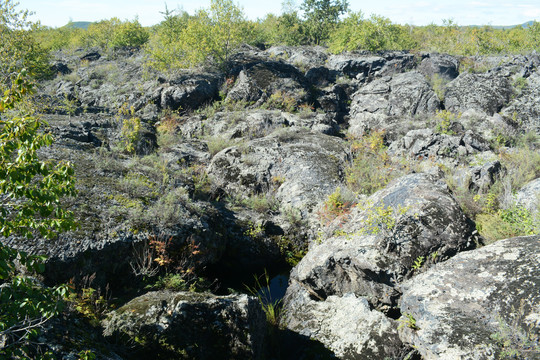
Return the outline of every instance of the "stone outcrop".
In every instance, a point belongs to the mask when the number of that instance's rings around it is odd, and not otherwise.
[[[330,237],[313,246],[291,273],[290,284],[284,302],[285,317],[284,325],[297,332],[309,334],[346,358],[357,358],[370,354],[364,344],[366,340],[359,340],[368,329],[361,327],[368,323],[378,323],[379,337],[390,339],[388,343],[375,345],[370,348],[371,356],[382,359],[392,353],[404,350],[399,341],[393,342],[398,324],[382,315],[396,316],[399,296],[398,284],[406,278],[414,274],[414,265],[419,258],[429,264],[447,259],[459,252],[475,247],[475,232],[473,223],[466,218],[446,187],[422,173],[403,177],[368,198],[363,209],[357,207],[347,216],[330,225]],[[352,324],[334,323],[334,318],[347,317],[346,313],[359,319]],[[353,333],[344,339],[340,334],[343,329],[350,329]],[[345,304],[353,307],[344,309]]]
[[[402,284],[401,313],[410,315],[415,321],[416,330],[404,325],[401,330],[400,338],[417,349],[424,359],[454,359],[459,358],[482,359],[498,359],[502,351],[513,352],[518,358],[529,359],[536,359],[540,357],[537,334],[540,329],[540,299],[539,258],[540,237],[534,236],[503,240],[476,250],[459,254],[444,263],[438,264],[423,273]]]
[[[132,300],[127,304],[111,313],[108,319],[103,322],[105,336],[121,338],[130,343],[135,337],[144,343],[146,348],[173,356],[186,356],[190,358],[203,359],[232,358],[263,359],[266,331],[266,321],[257,299],[246,295],[224,296],[186,292],[161,291],[148,293]]]
[[[444,95],[444,103],[445,109],[455,113],[463,112],[470,109],[481,111],[491,116],[500,111],[509,104],[512,93],[511,85],[507,78],[492,73],[480,74],[474,74],[466,73],[459,76],[447,85]]]
[[[273,196],[284,206],[290,206],[298,208],[307,213],[313,210],[316,205],[329,194],[333,192],[343,179],[345,166],[349,158],[349,153],[342,139],[300,129],[293,128],[289,129],[285,128],[277,131],[266,137],[251,141],[242,146],[236,146],[223,150],[214,157],[208,169],[209,175],[213,177],[218,187],[222,188],[226,193],[244,196],[251,194],[268,194]]]

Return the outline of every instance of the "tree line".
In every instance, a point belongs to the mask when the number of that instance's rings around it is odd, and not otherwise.
[[[389,50],[427,51],[466,56],[500,54],[517,54],[540,50],[540,23],[535,21],[526,28],[519,26],[509,29],[499,29],[488,26],[479,27],[459,26],[453,20],[444,20],[442,25],[413,26],[397,24],[380,15],[365,16],[361,11],[351,12],[347,0],[305,0],[297,7],[289,0],[285,0],[281,15],[269,14],[255,21],[247,19],[241,7],[230,0],[212,0],[209,8],[203,8],[192,14],[179,10],[172,11],[167,8],[162,12],[163,20],[155,26],[143,28],[137,19],[122,21],[116,18],[93,23],[86,29],[75,28],[68,25],[60,28],[33,27],[31,31],[34,42],[47,51],[88,47],[97,47],[108,51],[126,47],[141,48],[148,54],[149,64],[161,71],[210,64],[223,68],[234,50],[243,43],[263,48],[278,45],[298,46],[303,45],[324,45],[333,53],[360,50],[374,51]]]

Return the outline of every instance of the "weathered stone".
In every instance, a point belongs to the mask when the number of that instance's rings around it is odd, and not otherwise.
[[[366,299],[357,296],[351,293],[347,293],[340,296],[329,296],[324,302],[312,297],[301,284],[293,282],[290,287],[286,310],[282,322],[287,328],[300,334],[321,342],[335,354],[339,359],[374,359],[401,358],[397,356],[402,352],[403,346],[398,336],[397,322],[372,309]]]
[[[503,350],[517,352],[517,358],[530,359],[540,359],[540,349],[537,338],[533,339],[540,329],[540,256],[538,250],[540,246],[540,237],[534,236],[503,240],[473,251],[462,253],[443,263],[438,264],[402,285],[401,312],[414,318],[417,330],[404,326],[400,334],[401,339],[417,349],[424,359],[497,359]],[[405,323],[409,324],[408,320],[404,318]],[[499,344],[495,338],[501,339]],[[500,345],[506,343],[504,349]]]
[[[350,292],[366,298],[376,308],[390,312],[395,305],[398,295],[394,287],[402,278],[411,274],[413,264],[420,257],[427,259],[435,252],[437,260],[449,258],[460,251],[474,247],[474,224],[466,218],[444,184],[435,181],[425,174],[416,174],[402,177],[366,200],[367,206],[363,209],[356,207],[349,216],[333,224],[326,232],[337,234],[312,247],[291,273],[291,281],[297,281],[321,300],[333,295],[342,295]],[[387,215],[380,215],[385,210]]]
[[[267,330],[265,316],[257,299],[246,295],[216,296],[209,294],[182,292],[162,291],[158,292],[150,292],[133,300],[111,313],[108,319],[103,322],[104,336],[117,336],[130,343],[134,337],[144,341],[147,348],[153,348],[157,352],[167,353],[171,355],[175,353],[179,356],[183,354],[190,358],[207,359],[227,358],[262,359],[264,352],[264,341]]]
[[[443,54],[429,54],[428,52],[422,60],[420,64],[416,69],[427,77],[433,79],[436,75],[446,81],[450,81],[454,79],[459,75],[458,71],[459,61],[454,57],[449,55]]]
[[[489,150],[489,146],[487,142],[469,130],[462,135],[437,134],[430,129],[421,129],[419,130],[412,130],[407,133],[405,137],[391,144],[389,148],[389,152],[394,155],[409,157],[420,160],[424,160],[428,159],[436,163],[443,163],[444,165],[453,167],[464,161],[470,156],[480,152]]]
[[[350,116],[351,116],[349,133],[358,136],[369,130],[375,129],[390,132],[399,132],[398,128],[403,127],[403,117],[410,117],[411,119],[415,116],[433,114],[440,108],[440,102],[437,96],[423,75],[417,72],[408,72],[391,77],[387,76],[372,82],[360,88],[352,97]]]
[[[170,109],[174,110],[181,109],[195,109],[217,98],[218,96],[218,77],[207,74],[193,74],[180,77],[170,82],[171,86],[165,86],[161,92],[161,96],[160,105],[162,109]]]
[[[490,162],[483,165],[470,167],[463,169],[457,169],[453,176],[456,186],[466,189],[474,193],[487,193],[490,188],[500,177],[502,169],[501,164],[498,160]]]
[[[512,91],[509,81],[504,77],[493,74],[472,74],[466,73],[459,76],[447,85],[444,97],[444,105],[447,110],[456,113],[463,112],[470,109],[478,110],[490,115],[497,113],[510,102]]]
[[[540,209],[540,177],[530,182],[523,187],[517,192],[516,197],[516,203],[520,204],[530,211],[536,214]]]
[[[208,173],[215,181],[218,187],[222,188],[226,193],[244,197],[250,194],[267,194],[279,200],[282,205],[297,207],[304,212],[309,212],[329,194],[333,192],[344,176],[344,169],[349,156],[348,150],[343,140],[318,133],[295,128],[289,129],[285,128],[277,131],[266,137],[253,140],[242,146],[236,146],[223,150],[214,157],[208,169]]]

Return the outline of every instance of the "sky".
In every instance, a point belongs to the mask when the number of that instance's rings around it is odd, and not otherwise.
[[[366,1],[356,0],[349,0],[350,10],[355,11],[362,11],[367,17],[372,14],[381,15],[388,18],[395,23],[416,25],[441,24],[443,19],[452,19],[459,25],[516,25],[532,20],[540,20],[540,0],[482,0],[478,1],[454,0],[423,1],[391,0]],[[161,22],[166,1],[169,10],[182,9],[193,14],[197,9],[209,7],[210,0],[185,0],[181,1],[171,0],[162,1],[150,0],[18,0],[20,9],[27,9],[36,13],[31,20],[40,20],[43,25],[54,27],[60,27],[71,21],[96,21],[117,17],[123,20],[132,20],[137,16],[143,26],[150,26]],[[267,13],[273,13],[277,15],[281,13],[281,1],[240,0],[234,2],[241,6],[249,19],[263,18]],[[296,5],[300,4],[303,0],[296,0]]]

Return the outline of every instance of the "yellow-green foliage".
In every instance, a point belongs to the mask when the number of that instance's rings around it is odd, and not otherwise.
[[[376,15],[371,15],[370,19],[365,19],[362,12],[357,12],[349,14],[351,15],[342,21],[337,30],[332,33],[330,39],[330,52],[339,53],[343,51],[362,50],[368,50],[372,51],[383,50],[396,50],[411,49],[415,47],[414,40],[409,34],[408,30],[403,26],[391,23],[390,19]]]
[[[121,127],[119,149],[127,153],[134,153],[137,145],[140,139],[141,133],[141,122],[140,118],[136,117],[134,108],[128,108],[126,103],[119,109],[119,113],[118,117],[122,124]]]
[[[121,22],[118,18],[112,18],[108,20],[103,20],[99,22],[91,24],[81,37],[82,45],[86,47],[91,47],[96,46],[105,50],[108,49],[114,49],[124,47],[139,47],[145,44],[149,38],[149,33],[140,24],[138,20]]]
[[[514,205],[507,209],[500,209],[495,212],[489,212],[478,215],[476,221],[479,232],[483,236],[490,242],[502,239],[510,238],[518,236],[532,235],[540,232],[540,219],[538,214],[534,215],[528,210],[519,205]]]
[[[242,10],[230,0],[212,0],[209,9],[201,9],[193,16],[189,17],[185,23],[180,22],[175,30],[176,34],[172,39],[168,27],[156,34],[157,38],[151,42],[149,49],[152,60],[152,65],[159,69],[170,69],[174,67],[192,67],[210,62],[222,69],[226,68],[229,59],[233,52],[243,41],[247,37],[249,27]],[[171,57],[168,51],[163,51],[163,45],[173,47],[180,55],[173,64],[163,62]],[[166,17],[165,21],[173,22]]]
[[[9,85],[10,77],[25,68],[33,77],[44,78],[51,75],[49,61],[50,56],[47,50],[41,46],[34,36],[39,27],[28,19],[30,13],[27,11],[17,10],[18,3],[10,0],[1,0],[0,5],[0,91],[2,95]]]
[[[289,112],[294,112],[296,108],[297,104],[295,98],[291,96],[286,94],[282,91],[278,90],[271,95],[267,101],[264,107],[275,109],[283,110]]]
[[[446,110],[440,110],[442,111],[437,111],[436,118],[437,123],[435,129],[438,133],[451,135],[454,133],[450,129],[453,122],[457,120],[461,117],[461,113],[455,114],[450,111]]]
[[[395,228],[396,222],[398,217],[406,213],[409,209],[409,207],[404,207],[400,205],[396,208],[382,204],[378,206],[373,206],[369,203],[365,204],[360,204],[359,207],[366,209],[365,211],[367,215],[366,219],[364,220],[363,231],[368,233],[375,234],[391,232]]]
[[[360,138],[351,139],[351,148],[354,158],[350,167],[346,169],[346,177],[348,188],[354,192],[369,195],[382,188],[391,180],[403,173],[397,164],[392,163],[387,153],[386,147],[384,144],[384,132],[380,131],[374,131]]]
[[[321,221],[326,224],[341,216],[350,212],[351,207],[355,205],[356,199],[350,194],[343,193],[341,188],[337,187],[335,191],[329,195],[326,201],[324,202],[323,207],[319,212],[319,216]]]

